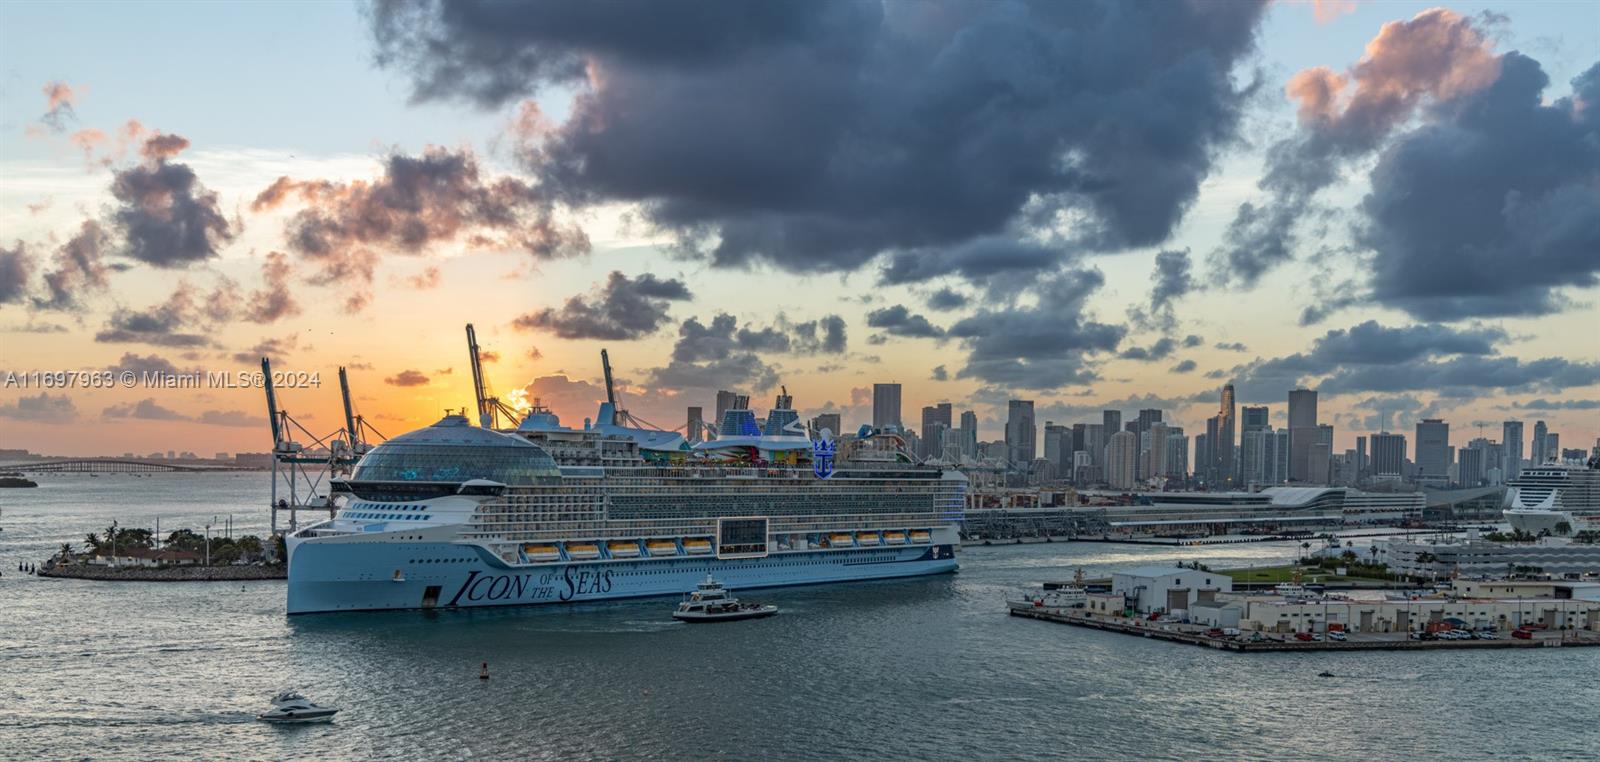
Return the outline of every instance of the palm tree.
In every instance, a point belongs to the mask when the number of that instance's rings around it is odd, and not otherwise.
[[[1562,520],[1555,525],[1555,534],[1562,536],[1566,536],[1571,533],[1572,528],[1569,522]]]
[[[86,535],[85,543],[86,551],[92,554],[96,554],[101,550],[102,542],[95,532],[91,532]]]
[[[64,561],[71,558],[72,554],[72,547],[70,543],[63,543],[60,548],[60,557]]]

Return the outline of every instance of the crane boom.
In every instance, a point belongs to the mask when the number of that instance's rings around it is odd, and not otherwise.
[[[347,439],[352,452],[355,452],[359,441],[359,432],[355,422],[347,377],[346,367],[340,366],[338,370],[345,420]]]
[[[616,406],[616,400],[611,366],[609,360],[607,350],[602,349],[601,354],[607,398],[607,400],[612,406],[614,410]]]
[[[269,360],[263,356],[261,363],[264,386],[273,438],[274,448],[283,440],[283,433],[280,426],[279,416],[272,379]]]
[[[466,332],[469,346],[470,358],[476,404],[480,426],[484,428],[493,428],[493,412],[488,402],[480,361],[480,353],[473,324],[466,324]]]

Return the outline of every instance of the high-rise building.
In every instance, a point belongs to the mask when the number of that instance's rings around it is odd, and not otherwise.
[[[1106,478],[1109,485],[1117,489],[1133,489],[1137,481],[1135,471],[1138,436],[1132,432],[1122,431],[1111,436],[1106,451]]]
[[[1317,439],[1317,391],[1297,388],[1288,393],[1289,459],[1289,481],[1304,482],[1308,481],[1308,456],[1310,447]]]
[[[1522,421],[1510,420],[1503,422],[1502,451],[1502,462],[1501,466],[1504,479],[1509,480],[1517,477],[1520,472],[1524,452],[1523,447],[1524,441]]]
[[[1050,463],[1058,475],[1070,474],[1072,464],[1071,431],[1069,427],[1057,425],[1052,422],[1046,421],[1044,428],[1043,458]]]
[[[977,435],[978,423],[975,413],[971,411],[963,411],[960,417],[960,425],[959,446],[961,454],[965,457],[974,459],[978,457]]]
[[[1169,432],[1166,439],[1166,453],[1165,457],[1166,477],[1174,479],[1186,479],[1189,472],[1189,440],[1181,427],[1169,427]]]
[[[1439,419],[1424,419],[1417,423],[1415,429],[1417,481],[1423,483],[1443,484],[1448,483],[1449,451],[1449,424]]]
[[[1368,469],[1367,456],[1367,436],[1359,436],[1356,438],[1355,461],[1353,465],[1355,476],[1355,481],[1359,481],[1366,473]]]
[[[1229,382],[1222,389],[1217,431],[1219,436],[1212,444],[1218,474],[1217,485],[1231,485],[1237,481],[1236,460],[1237,425],[1234,386]]]
[[[1544,453],[1547,461],[1557,461],[1564,458],[1560,447],[1558,432],[1548,432],[1545,436]]]
[[[812,436],[820,438],[824,429],[830,432],[835,437],[842,436],[842,422],[841,413],[834,413],[822,413],[813,418],[811,422]]]
[[[1009,468],[1026,470],[1035,458],[1037,452],[1036,441],[1036,428],[1034,416],[1034,404],[1032,400],[1009,400],[1008,405],[1008,416],[1005,431],[1005,438]]]
[[[938,457],[942,457],[943,433],[950,428],[950,415],[951,409],[949,403],[945,403],[941,406],[924,406],[921,410],[921,423],[919,432],[921,436],[921,450],[919,454],[923,459]]]
[[[1240,447],[1240,486],[1251,487],[1270,485],[1274,483],[1274,476],[1276,435],[1270,428],[1249,428],[1242,433]]]
[[[1290,434],[1288,428],[1279,428],[1274,433],[1274,462],[1272,484],[1283,484],[1288,482],[1290,471],[1289,465],[1290,461]]]
[[[704,432],[703,409],[699,406],[688,406],[687,411],[687,423],[686,427],[687,439],[690,444],[697,444],[705,440]]]
[[[1114,410],[1104,410],[1102,423],[1104,428],[1104,435],[1109,443],[1109,437],[1123,430],[1122,419],[1122,415],[1120,411]]]
[[[1168,439],[1172,428],[1158,421],[1150,424],[1148,429],[1141,437],[1140,449],[1141,451],[1139,475],[1141,479],[1164,478],[1168,476]]]
[[[901,413],[901,385],[897,383],[875,383],[873,390],[873,427],[881,429],[892,428],[899,429],[903,428]]]
[[[1308,471],[1307,482],[1311,484],[1326,485],[1331,483],[1332,471],[1332,455],[1329,445],[1321,441],[1315,441],[1308,450]]]
[[[1085,450],[1090,453],[1091,465],[1100,468],[1104,468],[1104,449],[1107,442],[1106,430],[1103,424],[1085,424]]]
[[[1240,434],[1247,432],[1259,430],[1271,430],[1269,410],[1267,406],[1247,406],[1240,407]]]
[[[1205,433],[1207,458],[1198,465],[1203,471],[1203,479],[1211,489],[1222,489],[1226,475],[1222,467],[1222,441],[1223,421],[1222,416],[1216,415],[1207,419]]]
[[[1201,433],[1194,436],[1193,454],[1194,476],[1202,481],[1209,481],[1207,472],[1212,461],[1212,457],[1209,434]]]
[[[1071,441],[1070,448],[1071,452],[1086,451],[1086,440],[1087,426],[1083,423],[1074,423],[1071,428]]]
[[[1457,482],[1464,487],[1476,487],[1484,483],[1486,471],[1486,457],[1489,451],[1487,447],[1469,446],[1458,451],[1458,475]]]
[[[1541,420],[1535,423],[1532,438],[1530,463],[1535,466],[1544,464],[1547,459],[1545,440],[1548,430],[1546,423]]]
[[[720,427],[728,410],[734,408],[739,397],[736,392],[723,390],[719,390],[716,395],[716,399],[715,410],[716,414],[714,420],[716,426]]]
[[[1404,435],[1382,432],[1370,436],[1372,451],[1372,473],[1378,477],[1397,477],[1403,474],[1406,457],[1406,443]]]

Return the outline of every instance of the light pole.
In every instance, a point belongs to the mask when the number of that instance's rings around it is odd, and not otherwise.
[[[205,565],[209,567],[210,563],[209,536],[209,532],[212,525],[209,523],[205,525]]]

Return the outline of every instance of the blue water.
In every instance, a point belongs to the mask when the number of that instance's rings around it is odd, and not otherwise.
[[[0,758],[340,758],[953,759],[1210,759],[1589,758],[1600,743],[1593,707],[1600,705],[1600,649],[1334,654],[1236,654],[1006,617],[1003,596],[1024,585],[1135,564],[1199,559],[1214,566],[1280,563],[1297,552],[1287,543],[1183,549],[1079,543],[964,549],[959,574],[912,580],[762,591],[753,597],[783,606],[777,618],[723,626],[672,623],[665,600],[458,612],[285,616],[283,583],[111,583],[26,577],[14,569],[111,522],[148,526],[160,514],[163,531],[233,513],[236,533],[266,529],[264,474],[175,475],[42,477],[40,489],[0,491]],[[287,686],[345,710],[332,726],[274,727],[253,721],[268,695]],[[492,680],[476,679],[482,661],[490,662]]]

